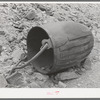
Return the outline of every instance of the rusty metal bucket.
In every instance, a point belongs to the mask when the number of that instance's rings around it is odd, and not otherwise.
[[[51,74],[55,73],[68,69],[69,67],[76,66],[76,65],[81,63],[90,53],[93,47],[94,41],[93,35],[92,34],[90,30],[85,26],[79,23],[68,21],[70,22],[63,21],[65,22],[58,22],[46,24],[42,26],[36,26],[32,28],[31,29],[28,34],[27,38],[27,42],[28,58],[29,60],[35,55],[38,53],[42,45],[43,46],[46,42],[49,46],[49,48],[44,51],[36,60],[32,62],[32,65],[36,67],[38,71],[42,73],[43,74]]]

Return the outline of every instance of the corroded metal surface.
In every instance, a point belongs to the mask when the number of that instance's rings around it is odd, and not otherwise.
[[[64,70],[70,67],[80,64],[90,53],[93,47],[94,41],[93,36],[90,30],[85,26],[79,23],[72,22],[68,22],[64,21],[65,22],[59,22],[47,24],[43,26],[37,26],[32,28],[29,32],[27,38],[27,43],[28,55],[28,59],[31,59],[40,49],[43,44],[48,43],[49,47],[41,56],[34,61],[32,63],[34,67],[35,65],[38,69],[43,71],[43,70],[47,71],[47,74],[51,74],[56,73],[60,71]]]

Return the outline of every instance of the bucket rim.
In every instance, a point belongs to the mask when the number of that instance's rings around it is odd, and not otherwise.
[[[44,70],[40,69],[41,70],[41,72],[39,71],[40,73],[42,73],[42,74],[48,74],[51,73],[51,70],[54,69],[54,63],[55,61],[54,62],[55,50],[54,49],[53,37],[50,36],[48,33],[51,33],[45,28],[42,25],[37,26],[39,25],[31,27],[31,29],[29,31],[27,35],[27,39],[29,34],[29,33],[33,28],[39,28],[42,29],[43,31],[45,31],[46,34],[50,40],[52,46],[52,49],[53,49],[53,62],[52,62],[52,67],[51,68],[50,71],[47,71],[47,73],[44,72],[42,72]],[[27,41],[27,42],[29,42]],[[28,43],[27,44],[28,44]],[[28,46],[28,45],[27,46]]]

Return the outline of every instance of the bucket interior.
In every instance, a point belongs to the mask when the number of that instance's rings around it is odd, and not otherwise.
[[[28,59],[30,59],[39,52],[42,45],[42,40],[45,39],[49,39],[49,37],[45,30],[43,28],[39,27],[33,27],[29,32],[27,38],[27,43],[28,55]],[[33,66],[35,66],[42,70],[44,70],[48,72],[49,72],[52,67],[54,58],[53,52],[53,48],[49,48],[51,49],[46,49],[36,60],[32,62]]]

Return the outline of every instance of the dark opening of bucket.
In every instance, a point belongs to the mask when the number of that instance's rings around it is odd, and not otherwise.
[[[42,40],[45,39],[49,39],[49,37],[47,33],[43,28],[39,27],[33,27],[29,32],[27,38],[27,43],[28,55],[28,59],[30,59],[39,52],[42,45]],[[53,58],[54,60],[53,54],[53,50],[51,47],[50,49],[46,49],[36,60],[32,62],[33,66],[35,66],[42,70],[44,70],[48,72],[49,72],[51,67],[52,67],[53,63]]]

